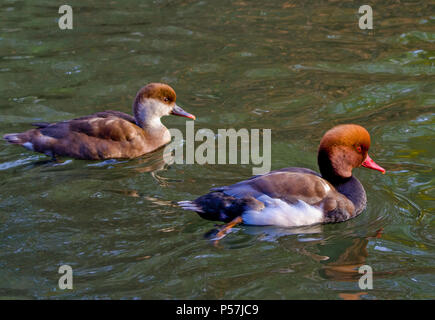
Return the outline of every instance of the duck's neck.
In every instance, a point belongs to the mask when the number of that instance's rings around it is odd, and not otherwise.
[[[133,110],[136,124],[144,130],[147,139],[147,143],[151,148],[158,147],[167,143],[171,140],[170,131],[161,123],[161,114],[158,113],[158,109],[154,106],[150,105],[145,106],[139,103],[134,105]]]
[[[137,102],[133,107],[134,116],[135,118],[136,124],[146,131],[160,131],[167,128],[162,124],[161,119],[161,114],[159,114],[157,106],[152,106],[152,102],[148,102],[146,107],[141,102]]]
[[[337,191],[344,195],[350,200],[351,200],[355,207],[355,215],[357,215],[363,211],[366,205],[366,194],[364,189],[362,185],[357,178],[352,175],[349,177],[343,177],[338,175],[334,169],[329,158],[327,154],[319,151],[318,157],[318,161],[319,169],[323,178],[329,182],[335,187]]]
[[[356,177],[352,176],[350,178],[346,178],[346,181],[341,181],[343,182],[334,185],[334,186],[338,192],[346,196],[350,200],[351,200],[354,205],[355,209],[355,215],[359,214],[365,209],[367,200],[365,191],[362,185]]]
[[[318,155],[318,164],[320,172],[323,178],[327,180],[332,184],[334,185],[334,186],[338,184],[345,183],[348,178],[345,178],[337,174],[337,173],[330,159],[328,152],[323,150],[319,150]]]

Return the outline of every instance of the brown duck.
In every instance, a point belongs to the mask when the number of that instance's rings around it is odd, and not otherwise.
[[[71,120],[52,123],[35,123],[36,128],[20,133],[4,134],[4,138],[10,143],[20,145],[30,150],[42,153],[52,157],[63,156],[79,159],[95,159],[134,158],[153,151],[170,142],[171,138],[169,131],[162,123],[160,118],[169,114],[195,119],[195,116],[186,112],[176,104],[176,93],[170,86],[162,83],[150,83],[139,90],[133,104],[133,116],[122,112],[109,110]]]

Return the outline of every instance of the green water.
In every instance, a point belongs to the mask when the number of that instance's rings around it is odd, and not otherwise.
[[[350,1],[101,1],[68,1],[74,11],[74,30],[59,30],[57,23],[59,2],[53,1],[25,1],[3,0],[0,5],[0,134],[28,130],[32,121],[60,121],[111,108],[130,113],[132,101],[138,89],[149,82],[165,82],[176,88],[178,104],[198,117],[194,128],[237,128],[272,128],[272,169],[299,165],[317,170],[316,153],[321,135],[335,124],[352,122],[365,126],[372,135],[371,157],[388,171],[385,175],[364,168],[353,171],[367,191],[368,207],[358,218],[344,223],[295,230],[264,227],[239,226],[215,246],[203,236],[216,225],[176,206],[176,201],[194,199],[212,187],[229,184],[251,177],[253,165],[163,164],[162,151],[134,160],[97,162],[63,159],[57,163],[42,155],[0,141],[0,298],[61,299],[127,298],[156,299],[435,299],[434,200],[435,11],[428,1],[379,1],[373,4],[374,31],[358,29],[358,5]],[[73,268],[74,290],[58,289],[58,268],[65,263]],[[359,289],[357,267],[365,263],[373,268],[373,290]],[[167,117],[162,120],[170,128],[185,130],[185,118]]]

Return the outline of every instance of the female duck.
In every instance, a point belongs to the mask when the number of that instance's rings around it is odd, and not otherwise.
[[[370,136],[365,128],[351,123],[334,127],[323,136],[318,151],[318,163],[321,175],[309,169],[292,167],[278,170],[231,185],[212,189],[210,193],[202,196],[193,201],[182,201],[178,203],[183,209],[195,211],[205,219],[229,222],[218,234],[222,235],[226,230],[239,223],[243,223],[251,225],[272,225],[286,227],[302,226],[320,223],[331,223],[345,221],[356,216],[362,212],[366,205],[366,194],[362,185],[352,174],[352,169],[362,166],[386,173],[384,169],[376,164],[368,155],[368,150],[370,146]]]
[[[170,142],[171,137],[167,128],[161,123],[160,118],[169,114],[195,119],[195,116],[186,112],[180,107],[176,105],[176,93],[170,86],[160,83],[151,83],[139,90],[133,104],[134,117],[122,112],[109,110],[71,120],[53,123],[34,123],[38,128],[19,133],[4,134],[4,139],[11,143],[20,145],[30,150],[44,153],[54,158],[58,156],[65,156],[80,159],[134,158],[153,151]]]

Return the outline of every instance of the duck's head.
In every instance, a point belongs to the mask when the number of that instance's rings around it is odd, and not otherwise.
[[[154,120],[167,115],[175,115],[189,118],[195,120],[195,116],[185,111],[179,106],[176,103],[176,93],[169,85],[161,83],[150,83],[139,90],[133,104],[133,112],[137,122],[145,124]]]
[[[361,126],[354,124],[345,124],[334,127],[325,133],[321,140],[318,152],[318,163],[320,171],[323,177],[329,180],[334,180],[342,178],[351,178],[353,169],[362,166],[385,173],[385,169],[376,164],[367,153],[370,147],[370,136],[367,130]]]

